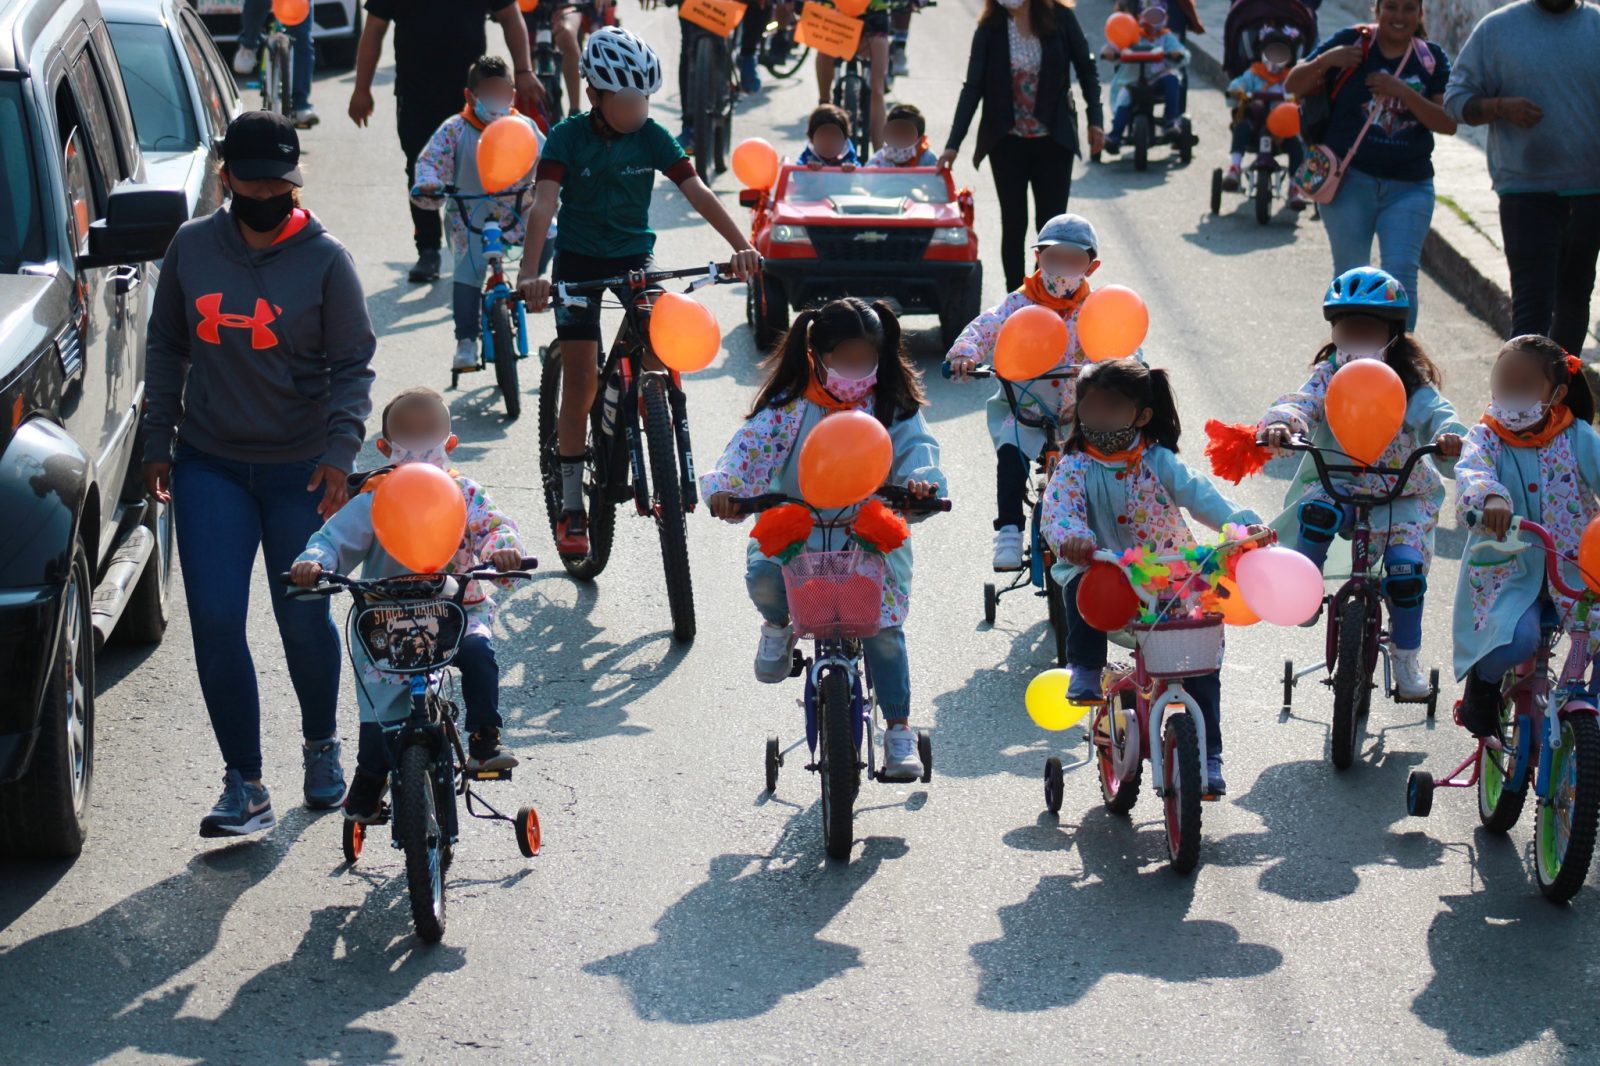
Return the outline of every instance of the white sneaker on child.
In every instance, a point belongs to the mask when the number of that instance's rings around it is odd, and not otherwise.
[[[242,76],[247,76],[256,72],[258,64],[258,52],[254,49],[248,49],[241,46],[236,47],[232,62],[232,69],[235,74]]]
[[[1023,564],[1023,539],[1021,530],[1015,526],[1008,525],[1000,528],[996,533],[994,543],[993,570],[997,572],[1016,571],[1021,569]]]
[[[883,778],[895,781],[912,781],[921,777],[925,769],[918,755],[916,734],[905,724],[888,727],[884,735]]]
[[[1419,663],[1419,649],[1403,650],[1391,644],[1389,648],[1391,658],[1396,694],[1403,699],[1422,699],[1428,696],[1431,686]]]
[[[460,339],[457,343],[452,363],[452,370],[461,372],[477,370],[477,341],[470,339]]]
[[[755,662],[755,674],[758,681],[770,684],[780,683],[788,678],[791,672],[793,651],[798,641],[791,624],[780,627],[763,622],[760,628],[760,641]]]

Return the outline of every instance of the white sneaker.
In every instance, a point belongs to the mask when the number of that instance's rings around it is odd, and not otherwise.
[[[916,734],[906,724],[889,727],[884,733],[883,777],[889,780],[902,781],[912,781],[921,777],[924,769],[918,754]]]
[[[457,343],[452,363],[452,370],[461,372],[474,371],[478,369],[477,361],[478,355],[477,341],[470,339],[460,339]]]
[[[1391,644],[1389,648],[1393,670],[1396,693],[1399,697],[1406,699],[1422,699],[1428,696],[1431,686],[1418,661],[1419,650],[1402,650]]]
[[[300,129],[308,129],[320,123],[320,118],[313,106],[308,104],[306,107],[295,110],[293,114],[293,124]]]
[[[242,76],[247,76],[256,72],[258,65],[258,55],[255,49],[246,49],[241,45],[236,48],[232,61],[232,69],[235,74]]]
[[[993,570],[997,572],[1014,571],[1021,570],[1023,563],[1023,536],[1019,527],[1007,525],[999,529],[996,533],[994,543]]]
[[[798,641],[791,624],[779,627],[763,622],[760,627],[760,641],[755,662],[755,674],[758,681],[770,684],[780,683],[791,675],[793,651]]]

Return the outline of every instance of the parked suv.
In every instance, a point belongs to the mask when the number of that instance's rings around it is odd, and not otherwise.
[[[113,629],[128,640],[153,643],[163,635],[171,540],[168,514],[143,491],[138,460],[148,302],[154,294],[154,266],[188,212],[184,192],[143,187],[143,163],[112,42],[95,0],[0,0],[0,427],[0,715],[0,854],[72,855],[83,845],[93,764],[96,652]]]

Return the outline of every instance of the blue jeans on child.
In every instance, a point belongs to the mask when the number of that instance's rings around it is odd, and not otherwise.
[[[1393,594],[1386,583],[1385,593],[1389,608],[1390,634],[1397,649],[1408,651],[1419,649],[1422,637],[1423,603],[1421,591],[1412,596],[1410,590]],[[1413,547],[1397,544],[1389,546],[1383,557],[1384,566],[1392,582],[1397,574],[1416,575],[1417,587],[1420,591],[1423,562],[1423,555]],[[1315,563],[1320,572],[1325,565],[1333,535],[1311,529],[1302,522],[1297,550]],[[1351,521],[1353,513],[1345,509],[1345,525]]]
[[[1430,227],[1435,201],[1433,179],[1411,182],[1380,179],[1352,167],[1346,171],[1334,199],[1319,208],[1329,237],[1336,276],[1352,269],[1372,264],[1372,244],[1375,236],[1379,244],[1382,268],[1401,282],[1410,298],[1407,330],[1414,330],[1417,322],[1419,297],[1417,283],[1422,247]]]
[[[1557,626],[1560,620],[1553,603],[1542,596],[1526,609],[1515,626],[1512,639],[1507,643],[1490,651],[1479,660],[1473,668],[1479,679],[1488,683],[1498,683],[1506,673],[1532,658],[1539,647],[1542,628]]]
[[[452,308],[455,340],[475,339],[480,335],[482,299],[487,265],[483,256],[481,235],[468,231],[466,250],[456,250],[453,275]],[[538,274],[543,277],[554,255],[554,241],[546,239],[538,268]]]
[[[1067,625],[1067,660],[1069,669],[1099,672],[1107,665],[1107,634],[1091,626],[1082,618],[1077,606],[1077,594],[1081,575],[1068,582],[1064,589]],[[1222,732],[1220,726],[1220,670],[1183,679],[1182,686],[1199,707],[1205,727],[1207,754],[1220,757],[1223,749]]]
[[[903,627],[891,625],[862,641],[863,653],[870,671],[876,700],[886,719],[895,720],[908,718],[910,710],[910,673]],[[746,576],[747,590],[754,605],[769,624],[781,627],[789,622],[789,613],[781,566],[773,562],[757,560],[748,564]]]
[[[498,709],[499,671],[492,640],[480,633],[464,636],[452,665],[458,673],[460,693],[465,711],[464,727],[468,735],[487,728],[499,729],[503,721]],[[364,772],[373,775],[385,775],[390,768],[387,750],[383,742],[383,723],[363,720],[359,728],[357,767]],[[358,678],[358,693],[363,692],[362,683]],[[391,723],[403,720],[402,716],[391,719]]]
[[[257,680],[246,628],[251,575],[258,548],[263,556],[268,588],[290,677],[300,705],[303,738],[312,742],[335,736],[342,650],[327,600],[289,600],[277,575],[288,570],[322,522],[316,510],[323,491],[305,489],[317,462],[247,463],[216,457],[179,443],[171,472],[175,530],[202,695],[226,766],[251,781],[261,778],[260,705]]]
[[[297,25],[285,28],[292,42],[291,107],[300,110],[308,107],[314,67],[314,49],[312,37],[312,18],[309,16]],[[244,0],[240,16],[239,47],[253,52],[261,46],[263,28],[272,9],[272,0]]]
[[[1155,80],[1154,85],[1160,90],[1164,108],[1161,122],[1162,126],[1171,126],[1177,122],[1182,113],[1181,104],[1183,85],[1178,76],[1172,73],[1167,73]],[[1131,100],[1117,106],[1114,113],[1112,130],[1108,136],[1114,141],[1121,141],[1133,114]]]

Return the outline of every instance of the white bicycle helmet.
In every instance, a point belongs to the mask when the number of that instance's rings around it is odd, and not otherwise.
[[[659,90],[663,84],[660,61],[654,50],[636,35],[622,28],[608,26],[590,34],[580,62],[580,73],[595,90],[612,91],[634,90],[648,96]]]

